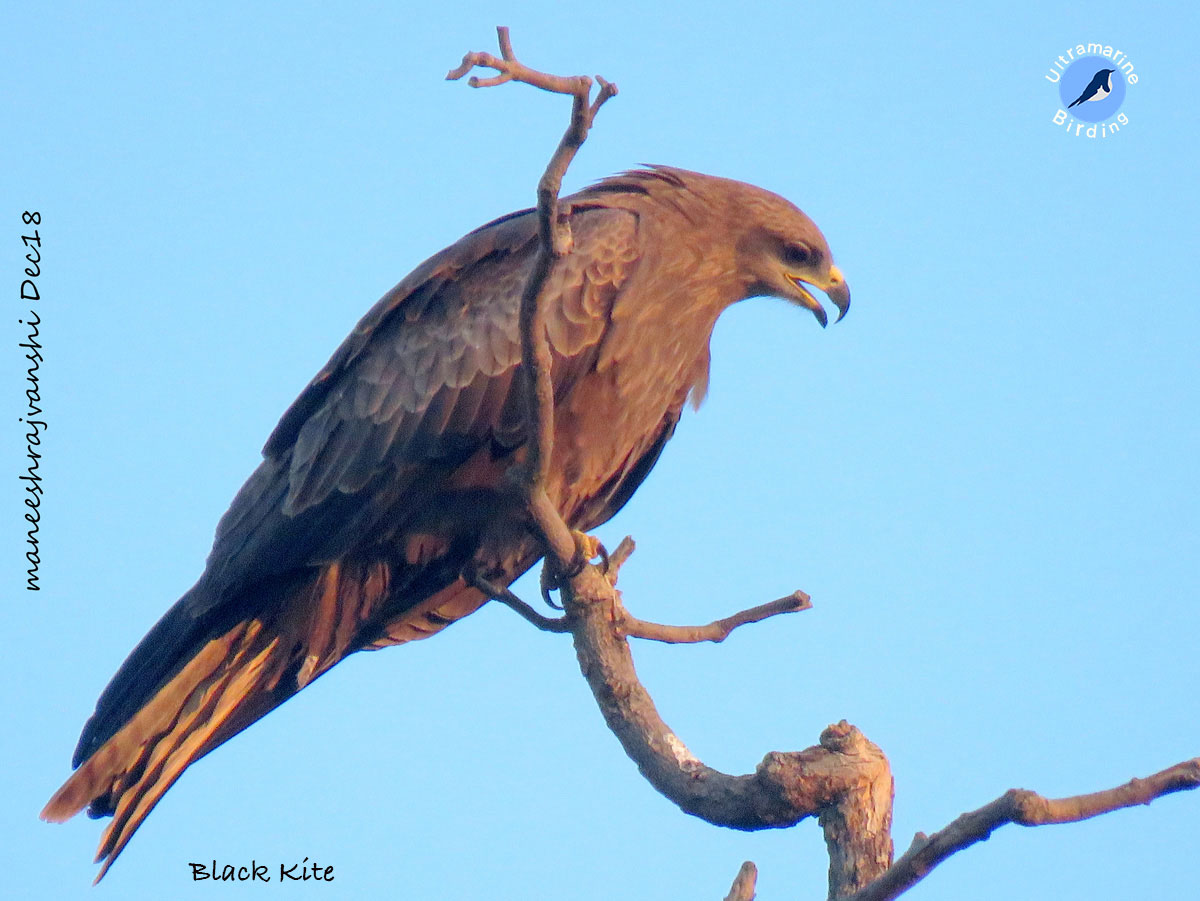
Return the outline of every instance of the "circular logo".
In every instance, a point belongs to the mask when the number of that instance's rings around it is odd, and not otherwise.
[[[1063,71],[1059,85],[1059,92],[1063,107],[1077,119],[1088,122],[1100,122],[1110,118],[1116,114],[1124,101],[1126,93],[1126,82],[1124,76],[1114,65],[1112,60],[1102,56],[1083,56],[1075,60]]]

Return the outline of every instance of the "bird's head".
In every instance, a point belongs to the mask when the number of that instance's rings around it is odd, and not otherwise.
[[[749,184],[671,167],[658,165],[626,172],[588,190],[606,194],[630,193],[640,204],[647,195],[658,202],[659,209],[685,214],[690,227],[709,227],[709,244],[702,239],[690,248],[696,257],[706,256],[706,246],[720,248],[712,262],[729,281],[718,297],[724,304],[755,296],[776,296],[810,310],[824,328],[828,321],[827,313],[806,286],[821,289],[839,310],[839,321],[850,306],[850,291],[839,269],[833,263],[828,244],[816,224],[798,208],[780,196]],[[732,260],[725,252],[733,247]]]
[[[777,195],[755,189],[755,193],[744,199],[742,234],[737,246],[738,268],[746,283],[746,297],[765,295],[779,297],[810,310],[823,328],[829,319],[823,307],[806,286],[820,289],[839,310],[838,321],[846,314],[850,304],[850,291],[838,267],[833,264],[832,256],[825,238],[812,220],[792,204]]]

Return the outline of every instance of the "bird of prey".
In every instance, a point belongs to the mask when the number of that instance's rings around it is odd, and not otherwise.
[[[283,416],[263,447],[263,459],[220,520],[204,573],[137,645],[103,692],[74,752],[75,772],[47,803],[42,818],[61,822],[82,811],[113,818],[100,840],[100,879],[162,796],[188,766],[282,703],[351,653],[426,638],[479,608],[488,599],[471,572],[506,587],[543,554],[508,472],[525,458],[528,440],[521,375],[519,303],[538,251],[538,216],[528,209],[490,222],[424,262],[370,310]],[[587,531],[613,517],[655,465],[689,398],[698,407],[707,389],[710,335],[721,311],[743,298],[771,294],[808,309],[824,327],[827,314],[805,285],[822,290],[844,315],[851,297],[821,232],[802,211],[778,196],[747,184],[667,167],[652,167],[612,177],[560,201],[573,235],[573,251],[555,264],[541,294],[553,365],[555,432],[546,491],[569,527]]]
[[[1094,76],[1082,92],[1073,102],[1068,105],[1068,110],[1081,103],[1091,101],[1099,101],[1105,99],[1111,91],[1111,75],[1116,69],[1100,69]]]

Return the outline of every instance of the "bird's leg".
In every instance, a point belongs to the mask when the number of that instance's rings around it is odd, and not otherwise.
[[[492,599],[497,599],[506,593],[516,597],[507,587],[500,584],[497,580],[505,578],[506,574],[500,567],[484,568],[479,560],[472,559],[465,564],[460,572],[460,578],[469,585],[477,589]]]
[[[463,569],[460,575],[465,582],[478,590],[490,599],[503,603],[543,631],[560,632],[570,631],[564,618],[546,617],[534,610],[532,606],[522,600],[509,589],[496,584],[488,577],[505,576],[503,572],[491,571],[487,574],[481,573],[477,564],[472,560]]]

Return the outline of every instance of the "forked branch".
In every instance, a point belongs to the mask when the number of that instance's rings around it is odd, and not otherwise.
[[[840,895],[855,891],[885,871],[891,860],[892,777],[885,755],[855,728],[843,721],[824,730],[818,745],[800,752],[768,752],[752,774],[733,776],[717,770],[701,762],[663,721],[646,689],[638,679],[623,627],[626,617],[618,593],[597,567],[590,566],[564,586],[563,597],[581,670],[607,723],[646,779],[660,792],[686,812],[716,825],[746,830],[788,827],[809,816],[819,816],[831,850],[830,881]]]
[[[522,295],[520,313],[522,368],[527,381],[526,404],[532,437],[523,469],[530,515],[539,530],[558,571],[566,573],[588,558],[544,491],[554,440],[553,386],[551,379],[552,356],[546,334],[542,298],[543,288],[556,259],[570,252],[572,243],[568,220],[559,216],[558,199],[564,174],[585,140],[599,107],[618,92],[616,86],[597,75],[600,89],[594,102],[590,101],[592,79],[586,76],[560,77],[531,69],[515,58],[507,26],[497,27],[501,59],[484,52],[468,52],[459,66],[447,73],[447,80],[458,80],[478,65],[493,69],[500,74],[483,79],[473,76],[468,83],[473,87],[490,87],[514,80],[551,92],[573,96],[571,120],[537,186],[537,210],[539,226],[539,248],[532,273]]]
[[[1200,758],[1193,758],[1142,779],[1135,779],[1113,789],[1060,799],[1048,799],[1028,790],[1013,789],[978,810],[963,814],[942,830],[930,836],[918,832],[908,851],[885,873],[864,889],[848,897],[847,901],[890,901],[902,894],[926,876],[932,869],[952,855],[988,838],[995,829],[1010,823],[1029,826],[1076,822],[1127,807],[1149,803],[1166,794],[1200,787]]]
[[[620,636],[638,638],[672,644],[708,642],[721,643],[738,627],[760,622],[778,615],[805,611],[812,608],[810,597],[804,591],[798,591],[771,602],[747,609],[705,625],[678,626],[645,621],[632,616],[621,602],[619,594],[614,591],[612,603],[612,626]],[[574,622],[569,616],[549,617],[542,614],[507,588],[491,581],[476,572],[466,571],[464,577],[489,598],[504,604],[542,631],[561,633],[573,631]],[[628,556],[633,541],[626,536],[611,559],[608,570],[602,574],[611,587],[615,588],[617,572]]]

